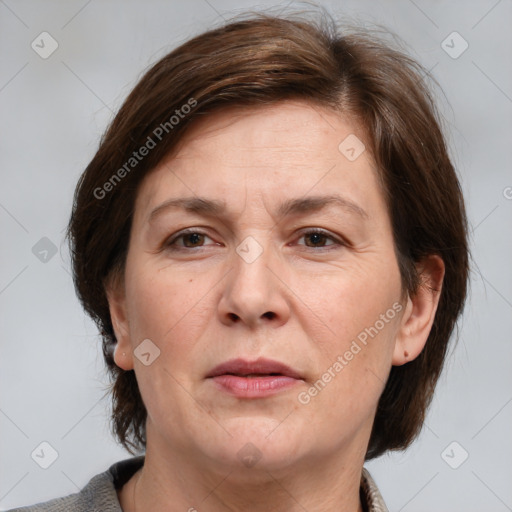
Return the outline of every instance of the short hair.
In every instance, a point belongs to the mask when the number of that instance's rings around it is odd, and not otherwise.
[[[364,31],[352,30],[342,33],[337,23],[324,12],[321,16],[255,14],[232,21],[194,37],[167,54],[147,70],[123,104],[103,136],[99,148],[77,183],[67,234],[71,250],[73,278],[79,301],[101,330],[103,353],[111,378],[112,408],[112,432],[130,453],[145,448],[147,412],[141,396],[134,371],[123,371],[113,361],[113,348],[116,342],[106,294],[106,285],[123,277],[136,196],[141,181],[174,148],[193,123],[227,107],[260,107],[292,99],[333,110],[363,128],[366,146],[375,164],[392,225],[394,245],[404,293],[414,294],[422,283],[415,265],[428,255],[438,254],[445,263],[445,274],[438,307],[426,345],[418,357],[402,366],[393,366],[379,400],[366,455],[369,460],[389,450],[405,449],[419,434],[447,353],[448,343],[465,302],[469,264],[466,215],[460,185],[447,150],[434,97],[426,83],[428,72],[401,50]],[[133,157],[138,150],[145,158]]]

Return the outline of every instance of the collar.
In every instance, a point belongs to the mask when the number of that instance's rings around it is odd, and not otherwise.
[[[360,494],[364,512],[389,512],[381,494],[375,482],[366,468],[363,467],[361,479]]]

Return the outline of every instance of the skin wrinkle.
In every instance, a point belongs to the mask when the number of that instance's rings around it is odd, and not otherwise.
[[[133,368],[148,412],[146,460],[137,489],[137,502],[157,512],[171,502],[177,511],[195,507],[202,512],[217,512],[232,506],[233,510],[268,510],[284,511],[313,510],[360,512],[359,481],[376,407],[392,364],[402,364],[405,344],[411,360],[421,351],[430,327],[425,319],[437,302],[414,305],[409,298],[402,309],[307,406],[298,402],[297,393],[308,389],[349,347],[352,340],[401,299],[401,282],[386,205],[367,153],[350,163],[337,149],[339,142],[356,129],[332,111],[313,109],[306,103],[289,101],[233,117],[231,111],[213,115],[185,135],[181,148],[145,177],[138,192],[126,266],[124,292],[108,295],[118,341],[126,356],[116,352],[116,363],[125,370]],[[269,399],[239,400],[213,387],[204,377],[215,364],[240,355],[251,360],[263,356],[284,362],[301,372],[306,381]],[[368,211],[368,222],[348,213],[318,213],[279,221],[271,216],[283,199],[308,195],[328,195],[338,190]],[[197,195],[227,200],[233,214],[232,223],[183,213],[161,216],[150,231],[144,221],[149,211],[167,198],[191,195],[191,190]],[[195,226],[223,247],[210,242],[197,253],[154,249],[172,234]],[[326,251],[296,245],[303,227],[317,227],[352,239],[352,246]],[[250,234],[264,247],[261,256],[249,265],[235,253],[235,246]],[[147,368],[132,355],[135,348],[148,337],[162,350],[159,358]],[[244,468],[236,454],[249,441],[263,454],[255,467]],[[123,511],[130,512],[131,479],[119,493]],[[325,129],[325,117],[336,130]],[[299,154],[292,149],[298,146],[308,149]],[[307,168],[300,180],[290,179]],[[270,310],[274,318],[262,316]]]

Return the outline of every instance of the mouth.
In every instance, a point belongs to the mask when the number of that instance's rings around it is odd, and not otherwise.
[[[300,380],[303,378],[299,372],[280,362],[264,358],[260,358],[255,361],[249,361],[240,358],[229,360],[213,368],[206,378],[212,378],[223,375],[229,375],[248,378],[269,377],[279,376],[283,377],[287,377]]]
[[[230,360],[215,367],[206,377],[214,382],[218,389],[240,398],[261,398],[272,395],[296,385],[304,380],[299,372],[280,362],[262,358],[252,362],[240,358]]]

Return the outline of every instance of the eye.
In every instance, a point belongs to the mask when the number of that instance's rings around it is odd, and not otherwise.
[[[190,249],[199,248],[204,245],[205,238],[212,239],[207,235],[201,231],[195,230],[191,230],[187,231],[183,231],[172,237],[165,244],[166,248],[173,250]],[[182,243],[177,243],[180,239]]]
[[[302,232],[301,239],[309,240],[311,242],[304,244],[298,244],[300,245],[304,245],[310,248],[319,248],[321,249],[325,247],[336,246],[342,246],[346,244],[326,231],[316,228],[317,229],[312,229]],[[326,245],[324,244],[329,240],[334,243]]]

